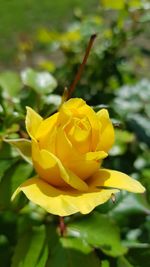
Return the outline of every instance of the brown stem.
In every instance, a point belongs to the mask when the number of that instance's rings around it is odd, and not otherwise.
[[[97,36],[96,34],[93,34],[90,38],[88,45],[86,49],[84,57],[82,62],[78,69],[77,73],[74,80],[70,86],[68,90],[68,95],[67,99],[69,99],[71,96],[78,82],[79,81],[84,69],[86,63],[91,49],[93,45],[94,41]]]
[[[59,219],[59,226],[60,230],[60,234],[63,238],[66,228],[64,221],[64,218],[60,216]]]

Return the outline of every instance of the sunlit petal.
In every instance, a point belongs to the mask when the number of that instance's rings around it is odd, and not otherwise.
[[[90,152],[83,154],[83,155],[79,153],[78,152],[71,143],[68,139],[65,133],[61,127],[57,130],[56,149],[56,153],[58,157],[63,163],[63,165],[69,169],[82,179],[84,179],[84,180],[88,178],[99,169],[100,165],[100,161],[108,155],[103,151],[91,152]]]
[[[97,148],[97,150],[102,150],[107,152],[112,146],[114,143],[114,138],[115,140],[114,133],[114,129],[111,121],[109,117],[108,111],[105,109],[103,109],[98,112],[97,111],[97,116],[101,124],[100,136],[99,141]]]
[[[98,187],[104,187],[121,189],[129,191],[135,193],[143,193],[145,190],[145,188],[136,180],[121,172],[113,170],[105,169],[101,169],[95,173],[91,178],[89,181],[89,186]]]
[[[38,139],[39,138],[40,138],[48,134],[52,127],[56,124],[58,116],[58,113],[56,113],[54,114],[48,118],[42,121],[42,122],[39,128],[38,129],[37,134],[36,134]]]
[[[88,188],[87,184],[75,174],[70,170],[68,168],[64,167],[60,160],[53,154],[49,152],[46,150],[41,150],[38,148],[38,144],[34,141],[33,142],[32,149],[32,153],[34,165],[37,172],[41,178],[45,180],[50,184],[61,187],[64,186],[68,185],[72,187],[81,191],[86,191]]]
[[[37,204],[43,208],[48,212],[57,215],[62,216],[66,216],[79,212],[83,214],[86,214],[92,211],[96,206],[105,202],[111,197],[112,193],[115,193],[119,191],[114,189],[110,190],[107,190],[103,189],[91,192],[91,191],[83,193],[73,190],[75,191],[65,191],[59,190],[50,185],[38,178],[32,178],[23,183],[14,193],[12,198],[15,198],[17,194],[21,191],[26,195],[28,199]]]

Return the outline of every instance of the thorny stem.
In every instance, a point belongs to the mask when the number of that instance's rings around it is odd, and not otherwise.
[[[68,90],[68,93],[67,98],[68,100],[71,96],[78,82],[79,81],[84,69],[86,63],[91,49],[93,45],[94,41],[97,36],[98,35],[95,34],[91,35],[88,45],[86,49],[84,57],[82,62],[78,69],[77,73],[74,80],[70,86]]]
[[[63,238],[66,228],[64,221],[64,218],[60,216],[59,219],[59,226],[61,238],[62,236]]]

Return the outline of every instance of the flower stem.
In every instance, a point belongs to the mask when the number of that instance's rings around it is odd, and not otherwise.
[[[76,75],[74,80],[70,86],[68,90],[68,94],[67,99],[69,99],[70,98],[72,94],[75,89],[76,86],[78,82],[79,81],[84,69],[86,63],[91,49],[93,45],[94,41],[97,36],[98,35],[94,34],[92,35],[91,35],[88,45],[86,49],[84,57],[82,62],[79,67]]]
[[[66,228],[64,221],[64,218],[60,216],[59,219],[59,226],[61,238],[62,236],[63,238]]]

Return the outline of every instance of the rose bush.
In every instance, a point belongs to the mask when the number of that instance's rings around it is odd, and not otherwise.
[[[137,193],[144,193],[144,187],[137,181],[131,178],[125,174],[117,171],[101,168],[102,160],[106,157],[109,150],[112,146],[114,142],[114,129],[109,117],[108,111],[104,108],[97,113],[81,99],[75,98],[69,100],[63,104],[58,112],[46,119],[44,119],[29,107],[27,108],[26,127],[31,140],[32,159],[37,175],[21,184],[13,195],[13,199],[21,190],[26,195],[28,199],[39,205],[50,213],[62,216],[69,215],[78,212],[85,214],[88,213],[98,205],[103,203],[109,199],[113,193],[118,192],[118,189],[122,189]]]

